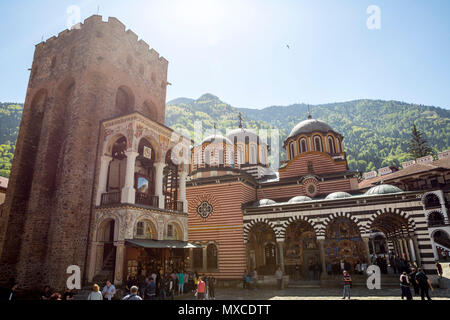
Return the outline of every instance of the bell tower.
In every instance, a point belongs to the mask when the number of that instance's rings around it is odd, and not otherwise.
[[[136,112],[162,124],[165,117],[165,108],[168,62],[147,44],[115,18],[110,18],[105,23],[100,16],[94,15],[84,21],[80,29],[66,30],[36,46],[6,199],[0,220],[0,282],[14,278],[24,289],[34,289],[46,284],[56,288],[64,288],[68,275],[66,271],[69,265],[79,265],[84,279],[88,248],[89,231],[93,222],[93,210],[100,163],[98,151],[102,142],[101,121]]]

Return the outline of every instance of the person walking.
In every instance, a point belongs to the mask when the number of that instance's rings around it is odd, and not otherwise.
[[[181,270],[178,274],[178,295],[180,295],[184,293],[184,274]]]
[[[440,278],[442,279],[443,275],[443,269],[440,263],[438,262],[440,261],[436,261],[436,268],[438,272]]]
[[[116,292],[116,288],[115,287],[111,282],[112,281],[107,280],[106,284],[103,289],[102,292],[102,294],[105,300],[109,300],[110,302],[114,296]]]
[[[429,289],[432,288],[431,285],[430,281],[424,272],[420,267],[418,270],[418,272],[416,275],[416,283],[419,285],[421,297],[422,300],[425,300],[425,295],[429,301],[430,300],[431,300],[429,293]]]
[[[403,300],[405,296],[407,299],[408,300],[412,300],[412,295],[410,289],[410,280],[406,272],[405,270],[400,277],[401,295],[401,299]]]
[[[256,290],[257,288],[257,282],[258,276],[257,269],[255,268],[252,275],[253,281],[253,287],[254,285],[253,289]]]
[[[156,285],[154,280],[153,277],[151,277],[147,279],[146,283],[144,300],[155,300],[156,298]]]
[[[352,283],[352,279],[349,273],[345,270],[343,272],[343,281],[344,283],[343,296],[342,298],[343,300],[348,296],[349,301],[350,299]]]
[[[215,277],[211,276],[209,280],[208,285],[209,296],[210,300],[215,300],[215,291],[216,281]]]
[[[245,270],[242,276],[243,285],[243,289],[247,289],[247,270]]]
[[[277,280],[278,290],[281,290],[282,288],[283,273],[280,267],[278,267],[276,271],[275,276]]]
[[[197,290],[196,289],[197,299],[200,300],[205,300],[205,297],[206,285],[202,278],[203,277],[199,277],[198,279]]]
[[[122,300],[137,300],[141,301],[142,299],[138,294],[138,287],[136,286],[132,286],[130,289],[130,293],[123,298]]]
[[[412,268],[410,275],[409,273],[410,282],[412,283],[414,291],[414,295],[418,296],[420,294],[419,290],[419,286],[417,282],[416,283],[416,278],[417,270],[414,268]]]
[[[100,287],[96,284],[94,284],[92,290],[89,294],[87,298],[87,300],[103,300],[103,296],[101,292],[100,291]]]
[[[168,299],[174,300],[175,286],[175,282],[172,276],[171,275],[167,277],[166,282],[166,294]]]

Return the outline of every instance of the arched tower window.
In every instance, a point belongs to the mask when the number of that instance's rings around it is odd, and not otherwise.
[[[250,155],[249,162],[251,164],[256,164],[257,162],[257,150],[256,145],[252,144],[251,146],[250,144],[250,153],[249,157]]]
[[[329,150],[330,153],[335,154],[336,152],[335,146],[333,138],[334,137],[328,136],[328,140]]]
[[[295,144],[294,142],[290,142],[289,146],[290,154],[290,159],[291,159],[295,158],[296,154],[295,149]]]
[[[300,152],[303,153],[308,151],[307,149],[307,145],[306,138],[302,138],[300,141]]]
[[[336,138],[337,143],[336,144],[337,153],[340,153],[342,149],[341,147],[341,143],[340,138]]]
[[[314,136],[314,139],[315,151],[323,152],[322,140],[320,136]]]

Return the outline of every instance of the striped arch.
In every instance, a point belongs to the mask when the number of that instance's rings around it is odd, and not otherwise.
[[[366,226],[349,212],[338,212],[331,214],[323,220],[323,224],[324,228],[323,228],[321,236],[325,237],[326,229],[330,223],[331,223],[336,219],[340,217],[348,218],[356,224],[358,228],[359,232],[361,236],[362,237],[366,235]]]
[[[280,236],[281,239],[285,240],[286,235],[286,231],[289,225],[297,221],[304,221],[311,225],[315,231],[316,237],[317,238],[322,231],[321,225],[309,217],[303,216],[298,215],[298,216],[289,217],[288,220],[282,222]]]
[[[264,218],[259,218],[252,220],[249,222],[245,222],[244,225],[244,243],[248,243],[248,235],[252,228],[256,225],[260,223],[263,223],[268,225],[274,232],[277,240],[281,239],[280,238],[280,229],[279,227],[275,225],[275,223],[268,220]]]
[[[408,225],[406,232],[410,234],[414,234],[415,232],[416,227],[414,219],[406,212],[400,210],[395,208],[394,209],[390,208],[386,208],[378,210],[377,209],[376,213],[372,214],[369,219],[367,223],[369,233],[372,228],[374,220],[383,214],[393,214],[402,218],[405,219]]]

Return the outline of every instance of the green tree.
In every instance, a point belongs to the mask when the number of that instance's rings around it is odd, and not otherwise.
[[[431,154],[432,152],[432,148],[428,146],[428,142],[427,141],[423,136],[422,132],[418,129],[417,128],[415,124],[414,123],[412,128],[411,135],[411,139],[409,143],[408,153],[414,158],[418,158],[426,156]]]

